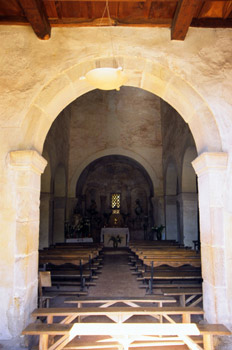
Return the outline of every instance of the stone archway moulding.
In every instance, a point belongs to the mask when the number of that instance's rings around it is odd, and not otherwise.
[[[122,56],[117,59],[122,65],[128,77],[127,86],[140,88],[155,94],[170,104],[183,118],[188,123],[194,138],[197,148],[198,154],[205,152],[222,152],[220,136],[215,118],[209,107],[203,98],[189,83],[173,73],[170,68],[164,66],[159,62],[153,62],[144,58]],[[21,147],[37,149],[42,154],[43,144],[52,123],[60,112],[75,99],[94,89],[88,83],[79,79],[85,72],[96,67],[113,64],[114,58],[106,58],[102,57],[97,60],[89,59],[74,66],[62,72],[58,75],[44,87],[35,99],[23,121],[22,128],[24,136]]]
[[[120,148],[110,148],[112,149],[108,149],[95,153],[86,159],[76,170],[71,180],[68,196],[71,197],[75,197],[76,195],[76,187],[77,181],[79,178],[82,172],[89,164],[95,160],[105,156],[112,155],[119,155],[128,157],[136,161],[144,167],[150,177],[154,187],[154,191],[156,190],[156,186],[158,187],[159,183],[158,185],[159,180],[154,170],[148,162],[142,157],[138,154],[134,152]]]

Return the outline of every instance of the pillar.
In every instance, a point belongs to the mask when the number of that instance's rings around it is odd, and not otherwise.
[[[174,240],[178,241],[179,239],[178,235],[177,222],[177,199],[176,195],[166,195],[165,198],[165,221],[166,239],[169,240]]]
[[[52,242],[52,205],[53,197],[50,193],[46,192],[42,192],[40,198],[40,216],[42,219],[41,221],[40,219],[39,240],[39,249],[43,249],[44,247],[48,247]]]
[[[194,245],[193,240],[198,240],[198,207],[197,203],[198,199],[198,195],[195,193],[182,193],[178,195],[178,201],[180,206],[181,234],[182,238],[181,239],[181,243],[182,243],[186,246],[192,247],[193,249]]]
[[[20,334],[22,330],[29,322],[31,313],[37,305],[37,296],[38,256],[39,226],[40,175],[44,171],[47,161],[35,151],[29,150],[23,151],[14,151],[9,153],[7,158],[9,168],[8,181],[10,182],[12,206],[12,210],[11,214],[15,223],[11,228],[11,233],[7,240],[11,245],[8,250],[13,253],[8,258],[6,264],[10,278],[10,295],[5,305],[7,309],[7,319],[4,320],[9,332],[9,337],[14,337]],[[5,293],[9,286],[5,285]],[[0,301],[4,304],[4,298]]]
[[[223,200],[224,191],[225,191],[227,163],[228,158],[226,153],[203,153],[191,163],[192,164],[198,176],[199,202],[200,228],[202,268],[203,284],[203,300],[206,320],[211,323],[227,323],[229,319],[228,303],[226,270],[225,238],[226,234],[225,217],[225,210]]]

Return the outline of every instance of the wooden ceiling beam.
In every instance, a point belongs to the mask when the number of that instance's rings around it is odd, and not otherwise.
[[[232,28],[232,18],[223,19],[217,18],[204,18],[196,19],[194,18],[191,24],[191,27],[211,28]]]
[[[35,33],[38,37],[39,38],[43,40],[47,40],[50,38],[51,34],[51,27],[45,10],[43,6],[43,4],[41,0],[19,0],[19,2],[24,12],[27,19],[31,25]]]
[[[189,27],[192,21],[195,12],[199,5],[199,0],[179,0],[175,14],[173,19],[171,31],[171,39],[174,40],[184,40],[186,36]]]
[[[100,2],[98,1],[106,2],[106,0],[43,0],[43,2],[55,2],[53,1],[60,2],[77,2],[81,1],[94,2]],[[107,0],[110,2],[132,2],[130,3],[137,2],[145,2],[148,0]],[[207,1],[208,2],[218,1],[222,2],[222,1],[226,3],[226,2],[230,2],[232,0],[198,0],[198,4],[199,4],[203,3]],[[155,2],[178,2],[178,0],[152,0]]]
[[[56,19],[52,19],[51,18],[50,23],[52,27],[95,27],[100,25],[104,26],[108,26],[109,25],[108,18],[107,20],[102,22],[102,18],[91,20],[93,19],[78,19],[62,18],[62,20]],[[114,26],[138,27],[166,27],[170,28],[171,26],[171,19],[154,19],[137,21],[133,20],[115,20],[111,18],[111,25]]]

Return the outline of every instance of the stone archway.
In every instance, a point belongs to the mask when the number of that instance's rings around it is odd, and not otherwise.
[[[148,234],[154,224],[154,218],[159,216],[158,198],[155,196],[153,183],[145,167],[140,163],[134,159],[120,154],[110,154],[96,159],[88,164],[77,179],[76,184],[76,199],[72,200],[81,215],[93,220],[92,227],[100,237],[100,229],[105,225],[109,225],[110,215],[112,214],[111,201],[111,196],[113,192],[119,194],[120,200],[120,213],[123,224],[129,228],[131,240],[142,239],[148,239]],[[96,210],[95,217],[91,217],[90,213],[91,203],[94,199],[96,206]],[[138,199],[140,204],[141,211],[138,215],[135,210]],[[95,218],[98,218],[98,225],[94,224]],[[72,212],[75,212],[75,208],[72,205]]]
[[[128,77],[127,86],[131,86],[140,88],[155,94],[170,104],[183,118],[188,123],[196,144],[198,154],[206,151],[213,152],[221,152],[221,141],[217,125],[213,114],[204,100],[186,81],[175,75],[167,67],[163,67],[159,62],[153,62],[140,58],[136,58],[124,56],[116,58],[121,62]],[[86,72],[91,69],[107,65],[114,65],[114,58],[100,58],[97,60],[87,60],[68,69],[62,72],[46,85],[34,100],[24,120],[22,127],[24,136],[22,140],[22,145],[25,143],[26,148],[34,148],[42,153],[43,144],[50,126],[60,112],[75,99],[85,93],[94,89],[89,84],[84,81],[80,81],[80,77]]]
[[[117,57],[122,64],[128,76],[127,86],[137,87],[148,91],[155,94],[163,99],[176,109],[176,110],[189,125],[191,131],[196,145],[198,154],[205,152],[221,152],[221,141],[217,125],[214,117],[206,102],[187,82],[157,62],[153,62],[139,58],[134,58],[126,56]],[[100,58],[97,60],[91,60],[83,62],[72,67],[61,73],[44,87],[31,106],[24,120],[23,127],[25,131],[25,141],[28,147],[36,148],[40,152],[42,151],[44,140],[51,125],[60,111],[76,98],[89,91],[94,90],[85,82],[81,82],[79,78],[90,69],[101,66],[113,64],[114,60],[110,58]],[[215,319],[214,314],[209,312],[209,320]],[[214,288],[210,292],[212,299],[215,292]]]
[[[133,151],[122,148],[112,148],[97,152],[92,155],[86,159],[84,163],[82,163],[80,167],[77,168],[71,180],[71,184],[69,190],[69,196],[71,197],[75,197],[76,185],[78,179],[83,171],[88,165],[89,164],[97,159],[107,156],[112,155],[119,155],[125,157],[131,158],[135,161],[142,165],[146,170],[153,184],[155,190],[158,183],[158,179],[157,175],[154,170],[148,162],[141,156],[137,153],[133,152]]]
[[[202,164],[207,162],[207,175],[211,177],[211,170],[218,172],[218,165],[220,168],[220,175],[225,172],[227,158],[225,154],[216,152],[222,152],[220,135],[213,115],[203,98],[185,81],[164,67],[159,63],[155,63],[147,60],[123,56],[119,58],[123,63],[124,68],[129,77],[127,85],[140,88],[156,94],[174,107],[188,124],[192,132],[197,148],[198,154],[203,154],[195,162],[194,168],[200,177],[205,169]],[[35,149],[42,154],[43,145],[48,131],[52,123],[63,108],[75,99],[88,91],[93,90],[87,84],[79,81],[79,77],[84,73],[82,72],[100,65],[104,65],[104,58],[97,61],[91,60],[72,67],[62,72],[47,84],[37,96],[31,105],[25,118],[22,127],[22,138],[21,145],[22,149]],[[225,321],[225,314],[223,308],[220,311],[220,306],[225,299],[226,289],[225,280],[221,281],[215,280],[215,275],[208,280],[204,291],[208,301],[204,303],[206,314],[206,318],[210,321]],[[214,200],[215,198],[210,192],[211,188],[207,187],[203,178],[200,182],[199,191],[206,192],[207,201],[202,197],[202,206],[200,205],[200,210],[208,209],[213,207],[217,216],[217,209],[221,208],[222,204],[218,205]],[[18,305],[14,305],[11,319],[13,319],[15,314],[25,313],[24,317],[24,321],[21,328],[28,322],[30,313],[36,301],[35,297],[33,303],[28,298],[23,301],[20,311],[15,311]],[[11,152],[9,163],[13,169],[17,172],[20,161],[14,159],[15,152]],[[218,230],[214,222],[211,222],[211,227],[209,228],[202,225],[202,236],[205,237],[209,231]],[[207,272],[207,260],[211,261],[208,254],[208,247],[212,246],[212,242],[206,246],[205,253],[206,258],[202,260]],[[36,295],[37,286],[35,282],[27,287],[28,280],[23,284],[28,293],[29,288],[33,288],[33,295]],[[221,189],[220,182],[223,180],[221,176],[216,176],[217,190]],[[218,256],[218,251],[212,250],[215,255],[211,268],[215,268],[215,264]],[[222,281],[221,295],[218,297],[218,288]],[[12,333],[19,334],[21,329],[17,327]],[[19,194],[22,198],[26,194],[22,191],[18,190]],[[34,254],[34,264],[36,265],[37,254]],[[27,158],[28,166],[31,167],[31,160]],[[28,303],[31,307],[25,312]],[[38,190],[38,184],[34,187]],[[210,214],[207,218],[210,220]],[[30,200],[34,200],[33,196]]]

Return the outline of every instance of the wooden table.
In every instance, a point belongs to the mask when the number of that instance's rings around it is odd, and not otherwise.
[[[213,335],[231,335],[231,333],[224,325],[218,324],[201,325],[191,324],[170,324],[144,323],[132,324],[128,323],[118,324],[100,323],[96,325],[96,323],[53,324],[38,324],[34,323],[27,326],[22,333],[24,335],[39,335],[39,350],[49,350],[47,349],[59,350],[63,349],[68,343],[77,336],[95,336],[110,336],[109,341],[113,340],[118,342],[118,347],[127,350],[131,343],[136,341],[140,341],[140,347],[163,346],[169,346],[175,344],[180,345],[180,342],[187,345],[189,349],[194,350],[214,350]],[[203,347],[199,346],[191,336],[199,336],[203,335]],[[53,345],[49,347],[49,336],[53,337],[57,336]],[[93,348],[99,349],[99,341],[94,347],[93,344],[90,348],[95,349]],[[81,349],[81,347],[75,346],[75,349]]]

